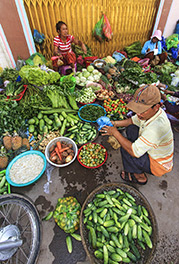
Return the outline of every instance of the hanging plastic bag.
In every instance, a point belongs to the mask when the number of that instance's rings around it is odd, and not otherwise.
[[[42,44],[45,38],[45,35],[43,33],[41,34],[37,31],[39,30],[34,29],[33,37],[35,42],[38,44]]]
[[[104,40],[103,31],[104,16],[102,16],[102,17],[96,24],[92,32],[94,37],[100,42],[102,42]]]
[[[110,24],[108,19],[104,13],[103,17],[104,15],[103,29],[102,28],[103,32],[103,33],[105,37],[107,40],[108,41],[110,41],[112,38],[112,32]]]

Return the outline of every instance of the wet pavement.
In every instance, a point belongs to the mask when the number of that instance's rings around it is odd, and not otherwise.
[[[41,219],[51,211],[55,209],[58,198],[65,196],[74,196],[82,205],[88,195],[97,187],[105,183],[124,183],[120,177],[120,173],[122,169],[120,150],[114,150],[107,141],[107,137],[99,137],[96,142],[100,143],[108,150],[108,157],[107,161],[102,167],[95,169],[87,169],[81,166],[77,160],[69,166],[60,169],[52,167],[50,189],[50,194],[44,193],[44,184],[48,181],[45,173],[38,182],[30,186],[22,188],[12,188],[13,192],[26,195],[33,201],[39,213]],[[154,264],[179,264],[179,205],[179,197],[178,193],[179,187],[179,133],[174,132],[175,147],[174,164],[173,171],[161,177],[157,177],[148,175],[148,182],[145,186],[136,185],[132,185],[144,195],[149,202],[155,214],[158,224],[159,236],[157,248],[155,255],[151,263]],[[71,255],[67,251],[65,239],[66,235],[55,223],[53,219],[46,221],[42,221],[42,235],[41,248],[37,264],[89,264],[86,254],[83,248],[82,243],[72,239],[73,245],[73,251]]]

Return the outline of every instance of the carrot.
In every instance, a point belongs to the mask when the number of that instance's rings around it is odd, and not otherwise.
[[[64,147],[66,148],[61,148],[63,149],[59,150],[59,153],[61,153],[71,148],[67,147]]]
[[[55,150],[50,153],[50,157],[52,157],[56,155],[56,151]]]
[[[56,153],[58,156],[61,161],[62,159],[61,155],[58,149],[58,147],[55,148]]]
[[[59,141],[55,143],[57,144],[56,145],[59,151],[60,150],[62,149],[61,142]]]

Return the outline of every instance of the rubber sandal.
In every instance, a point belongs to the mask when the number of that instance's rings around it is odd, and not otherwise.
[[[143,182],[138,181],[134,174],[135,173],[130,173],[131,179],[130,181],[129,177],[129,173],[125,171],[124,170],[125,174],[125,176],[123,179],[122,175],[122,171],[120,175],[120,176],[122,179],[123,180],[130,183],[136,183],[141,185],[145,185],[148,181],[148,179],[145,173],[144,174],[145,178],[146,176],[146,180],[147,181]]]

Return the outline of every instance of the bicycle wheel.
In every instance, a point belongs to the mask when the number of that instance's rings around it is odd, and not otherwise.
[[[4,195],[0,196],[0,238],[1,242],[7,242],[2,240],[5,238],[10,240],[14,233],[22,243],[19,247],[8,249],[0,252],[0,262],[4,264],[32,264],[36,263],[40,248],[41,236],[41,228],[39,216],[37,211],[35,207],[31,201],[25,197],[21,195],[16,194],[12,194],[8,195]]]

